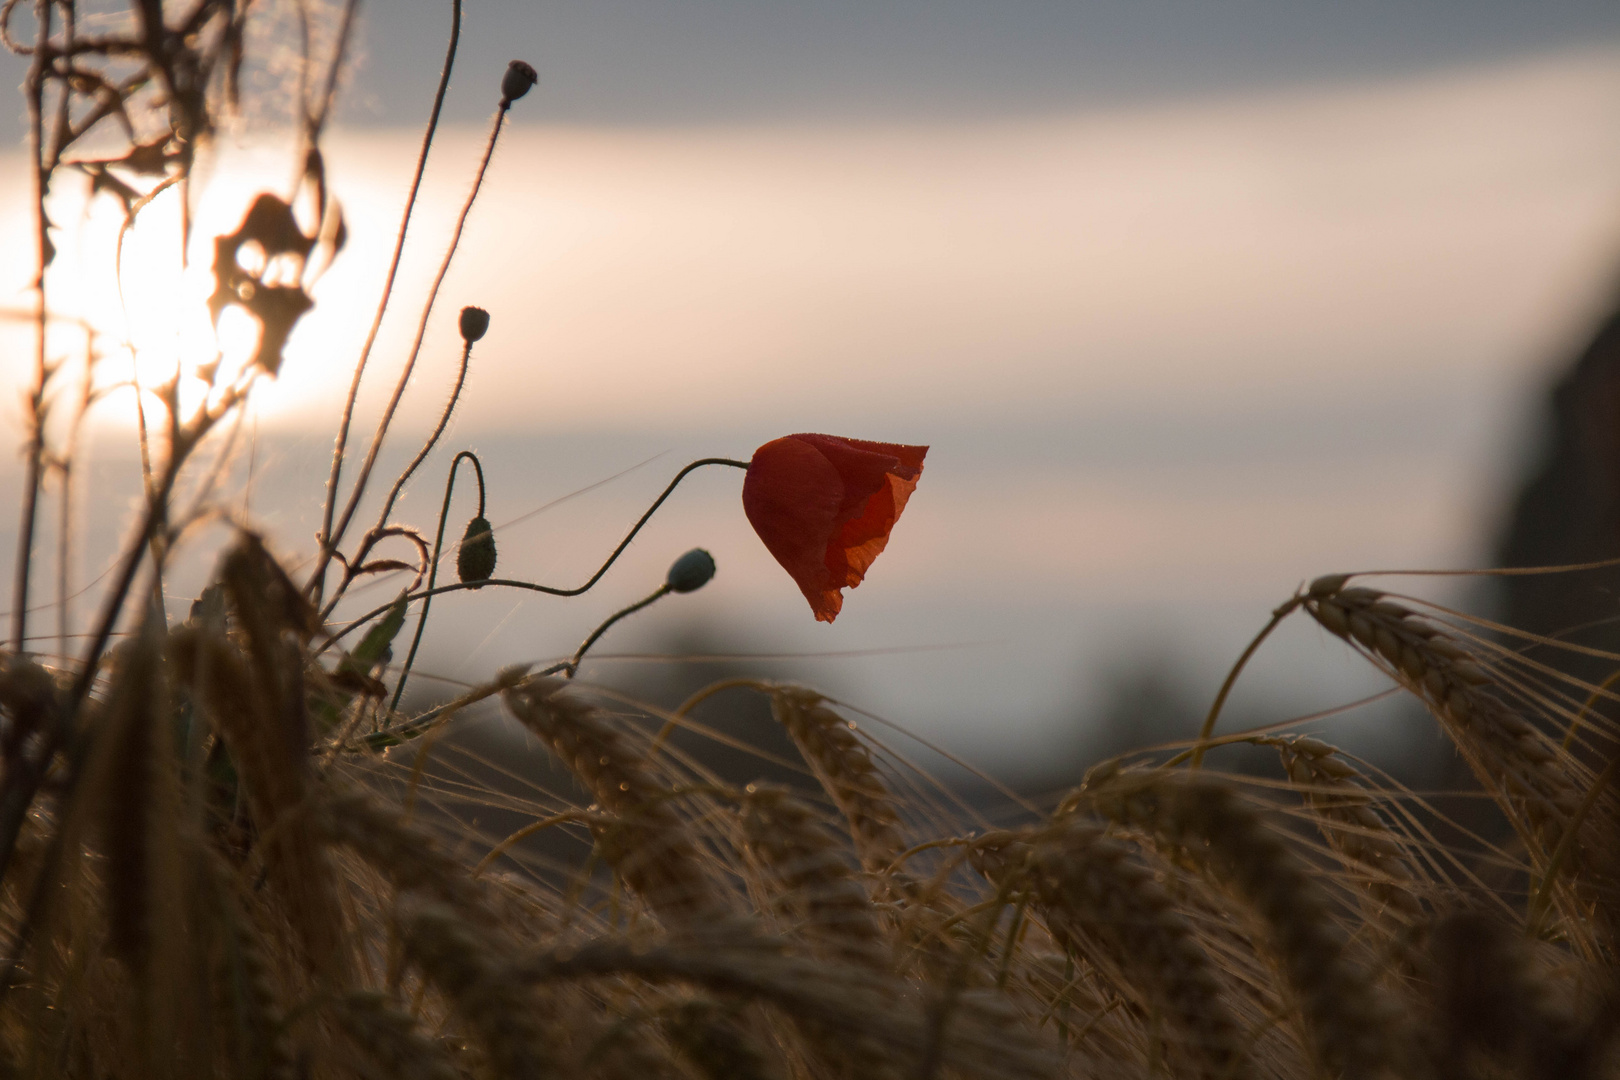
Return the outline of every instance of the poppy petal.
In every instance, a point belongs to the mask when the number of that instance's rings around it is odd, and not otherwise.
[[[756,450],[742,489],[745,512],[767,548],[801,588],[819,621],[832,622],[842,607],[841,588],[857,586],[882,550],[919,477],[927,447],[871,442],[816,434],[799,434],[774,440]]]
[[[820,620],[830,621],[840,607],[837,585],[826,568],[825,553],[836,529],[835,522],[844,501],[844,484],[835,467],[813,444],[787,436],[761,446],[753,456],[743,486],[743,502],[746,516],[766,547],[800,587]]]

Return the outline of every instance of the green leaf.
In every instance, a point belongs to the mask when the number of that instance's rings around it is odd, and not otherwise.
[[[404,625],[407,605],[407,595],[404,591],[378,622],[368,630],[361,642],[350,654],[362,670],[368,670],[381,660],[390,647],[392,642]]]

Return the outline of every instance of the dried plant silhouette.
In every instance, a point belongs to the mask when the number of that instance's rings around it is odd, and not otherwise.
[[[1620,798],[1614,680],[1588,685],[1531,656],[1566,647],[1329,574],[1287,598],[1219,691],[1202,732],[1095,768],[1075,791],[977,813],[854,722],[859,713],[804,686],[731,678],[670,711],[627,701],[576,677],[592,645],[620,619],[708,582],[715,563],[701,548],[679,556],[649,596],[590,630],[573,656],[507,669],[426,712],[401,711],[434,596],[505,587],[573,597],[592,588],[690,471],[713,464],[747,469],[749,516],[824,619],[865,572],[917,482],[924,448],[803,435],[775,441],[770,465],[712,457],[687,465],[589,580],[575,587],[501,578],[477,455],[453,455],[435,532],[396,519],[395,508],[442,438],[475,346],[501,312],[463,309],[453,392],[438,425],[380,501],[374,524],[351,539],[432,313],[507,115],[537,80],[522,61],[487,81],[495,116],[449,239],[410,233],[410,220],[456,57],[461,5],[449,0],[450,40],[397,240],[336,434],[317,547],[299,581],[218,483],[257,383],[278,375],[283,350],[347,237],[320,148],[350,48],[357,7],[137,0],[123,13],[63,0],[4,0],[5,45],[26,56],[38,297],[9,650],[0,656],[0,1075],[58,1077],[820,1077],[1591,1078],[1620,1076]],[[233,310],[255,324],[254,347],[130,387],[123,345],[86,332],[73,359],[53,325],[51,192],[75,186],[121,206],[126,228],[159,198],[178,204],[183,251],[205,160],[266,40],[254,27],[279,12],[296,30],[291,82],[269,93],[291,107],[298,138],[292,189],[250,199],[235,231],[212,239],[213,319]],[[1247,731],[1221,715],[1232,682],[1277,622],[1310,617],[1419,700],[1470,769],[1500,829],[1467,831],[1426,794],[1409,790],[1311,734],[1312,719]],[[102,400],[131,390],[139,406],[143,509],[84,635],[75,634],[65,569],[48,604],[32,599],[47,493],[68,505],[82,418]],[[407,239],[446,246],[403,366],[358,466],[346,473],[360,388]],[[721,740],[700,718],[721,694],[763,697],[798,758],[758,757],[796,784],[729,784],[672,732]],[[180,623],[164,617],[164,569],[206,524],[233,533],[213,580]],[[533,738],[520,761],[495,760],[452,738],[471,705],[492,698]],[[456,549],[456,582],[438,579],[453,485],[472,466],[480,502]],[[1213,767],[1236,744],[1277,753],[1283,780],[1244,778]],[[407,583],[392,602],[359,613],[349,589],[370,578]],[[30,613],[55,609],[57,653],[36,647]],[[1619,672],[1620,656],[1582,650]],[[407,656],[393,653],[414,614]]]

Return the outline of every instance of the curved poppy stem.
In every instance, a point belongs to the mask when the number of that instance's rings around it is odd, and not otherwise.
[[[696,460],[681,469],[614,550],[603,565],[586,583],[574,590],[565,590],[557,594],[568,596],[580,594],[593,587],[628,546],[641,529],[689,473],[708,465],[725,465],[746,470],[751,463],[734,459],[714,457]]]
[[[688,474],[706,465],[725,465],[747,470],[749,462],[734,459],[714,457],[696,460],[681,469],[595,573],[582,585],[572,588],[560,588],[512,579],[491,579],[479,582],[451,584],[428,589],[403,597],[407,603],[445,593],[483,587],[511,587],[562,597],[570,597],[582,594],[594,586],[620,556],[647,522]],[[399,601],[398,600],[374,609],[344,625],[323,642],[318,653],[373,619],[385,613]]]
[[[484,517],[486,492],[484,476],[479,458],[473,451],[463,450],[454,457],[449,471],[433,550],[429,565],[428,590],[408,654],[403,666],[390,706],[390,711],[397,711],[426,626],[442,548],[442,543],[457,470],[462,460],[471,460],[476,471],[479,496],[478,518]]]
[[[1276,627],[1303,602],[1304,598],[1296,595],[1273,612],[1270,620],[1243,651],[1224,681],[1199,732],[1197,743],[1192,751],[1189,768],[1193,770],[1199,769],[1221,711],[1240,674],[1259,647]]]
[[[647,607],[673,590],[666,584],[647,597],[613,614],[592,632],[582,643],[573,656],[562,668],[564,676],[571,679],[577,674],[577,669],[585,654],[604,633],[615,624],[626,617]]]

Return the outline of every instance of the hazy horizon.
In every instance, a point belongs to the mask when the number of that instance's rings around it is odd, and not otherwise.
[[[426,646],[435,669],[468,677],[513,660],[567,652],[597,617],[642,593],[687,546],[711,547],[722,571],[701,595],[671,599],[614,635],[608,651],[645,649],[682,625],[714,627],[786,652],[867,652],[867,658],[816,661],[822,680],[855,701],[988,759],[1043,740],[1084,711],[1107,671],[1157,649],[1199,679],[1212,678],[1299,579],[1335,569],[1478,564],[1535,432],[1543,385],[1612,299],[1620,225],[1620,50],[1588,48],[1301,91],[1271,90],[1035,118],[557,127],[517,110],[442,296],[392,450],[404,454],[442,404],[457,349],[453,313],[467,302],[492,311],[457,420],[402,511],[429,525],[449,454],[467,444],[489,450],[497,524],[661,453],[655,462],[500,538],[504,571],[562,581],[592,563],[688,455],[745,455],[769,437],[800,429],[932,445],[924,478],[889,548],[834,627],[819,626],[737,513],[735,476],[706,477],[682,494],[599,593],[575,605],[492,594],[437,606]],[[307,548],[337,407],[372,304],[418,134],[345,128],[328,143],[334,189],[348,207],[352,239],[256,407],[265,452],[284,461],[281,487],[263,478],[256,504],[292,554]],[[381,340],[357,430],[368,433],[482,138],[479,126],[450,126],[439,140],[395,310]],[[1282,639],[1255,670],[1255,693],[1301,702],[1375,682],[1336,644],[1306,632]],[[254,189],[285,184],[286,162],[270,146],[229,150],[199,217],[199,238],[230,229]],[[78,580],[92,579],[129,503],[98,501]],[[25,252],[0,252],[7,307],[24,303]],[[0,195],[5,230],[24,229],[15,156]],[[13,381],[22,335],[0,330]],[[109,410],[97,446],[129,437]],[[129,289],[168,289],[130,274]],[[277,509],[272,491],[307,504]]]

